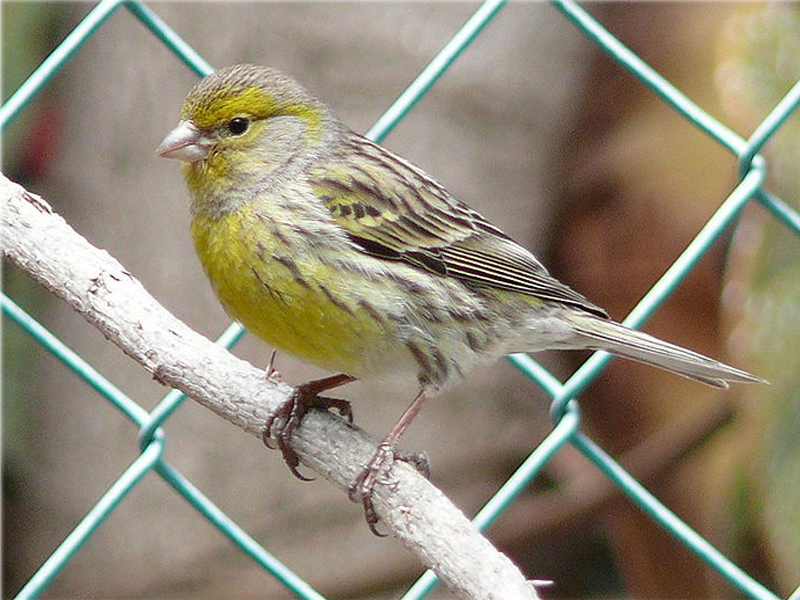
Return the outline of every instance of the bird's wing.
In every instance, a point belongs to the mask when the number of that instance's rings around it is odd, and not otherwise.
[[[519,245],[478,213],[455,199],[439,184],[413,165],[363,137],[354,134],[345,144],[336,166],[313,169],[308,177],[312,188],[356,246],[365,253],[385,259],[401,261],[438,274],[455,278],[471,286],[513,291],[578,307],[600,316],[607,316],[604,311],[570,288],[553,278],[531,253]]]

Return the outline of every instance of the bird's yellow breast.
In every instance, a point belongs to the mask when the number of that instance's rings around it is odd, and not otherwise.
[[[352,274],[344,277],[318,256],[319,251],[308,237],[282,224],[287,221],[278,214],[269,219],[257,214],[252,206],[246,205],[231,213],[213,216],[194,215],[192,233],[198,255],[219,299],[229,315],[243,324],[248,330],[280,350],[321,367],[362,377],[378,354],[384,353],[383,360],[391,360],[391,322],[378,318],[382,303],[391,301],[391,290],[382,290]]]

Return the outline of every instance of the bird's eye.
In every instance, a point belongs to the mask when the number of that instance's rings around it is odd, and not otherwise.
[[[250,119],[243,117],[237,117],[232,119],[228,122],[227,127],[228,131],[233,135],[241,135],[246,132],[249,127],[250,123]]]

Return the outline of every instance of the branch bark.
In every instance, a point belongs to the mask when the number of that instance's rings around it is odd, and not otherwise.
[[[3,255],[68,304],[161,383],[177,389],[226,420],[260,439],[267,418],[286,400],[291,387],[266,381],[264,372],[243,361],[189,328],[160,305],[124,267],[105,251],[95,247],[76,232],[40,198],[0,175],[1,218],[0,239]],[[394,464],[389,480],[375,487],[375,507],[386,530],[420,558],[460,598],[472,600],[530,600],[538,597],[535,590],[506,556],[496,550],[439,490],[405,463]],[[311,411],[295,434],[292,444],[304,465],[345,491],[376,449],[376,441],[362,430],[327,412]]]

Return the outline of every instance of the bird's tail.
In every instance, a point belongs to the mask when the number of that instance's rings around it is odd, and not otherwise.
[[[584,313],[575,312],[566,317],[573,327],[581,347],[607,351],[620,356],[664,369],[715,387],[728,388],[728,382],[743,382],[766,383],[766,381],[749,373],[722,363],[698,353],[662,340],[612,321]]]

